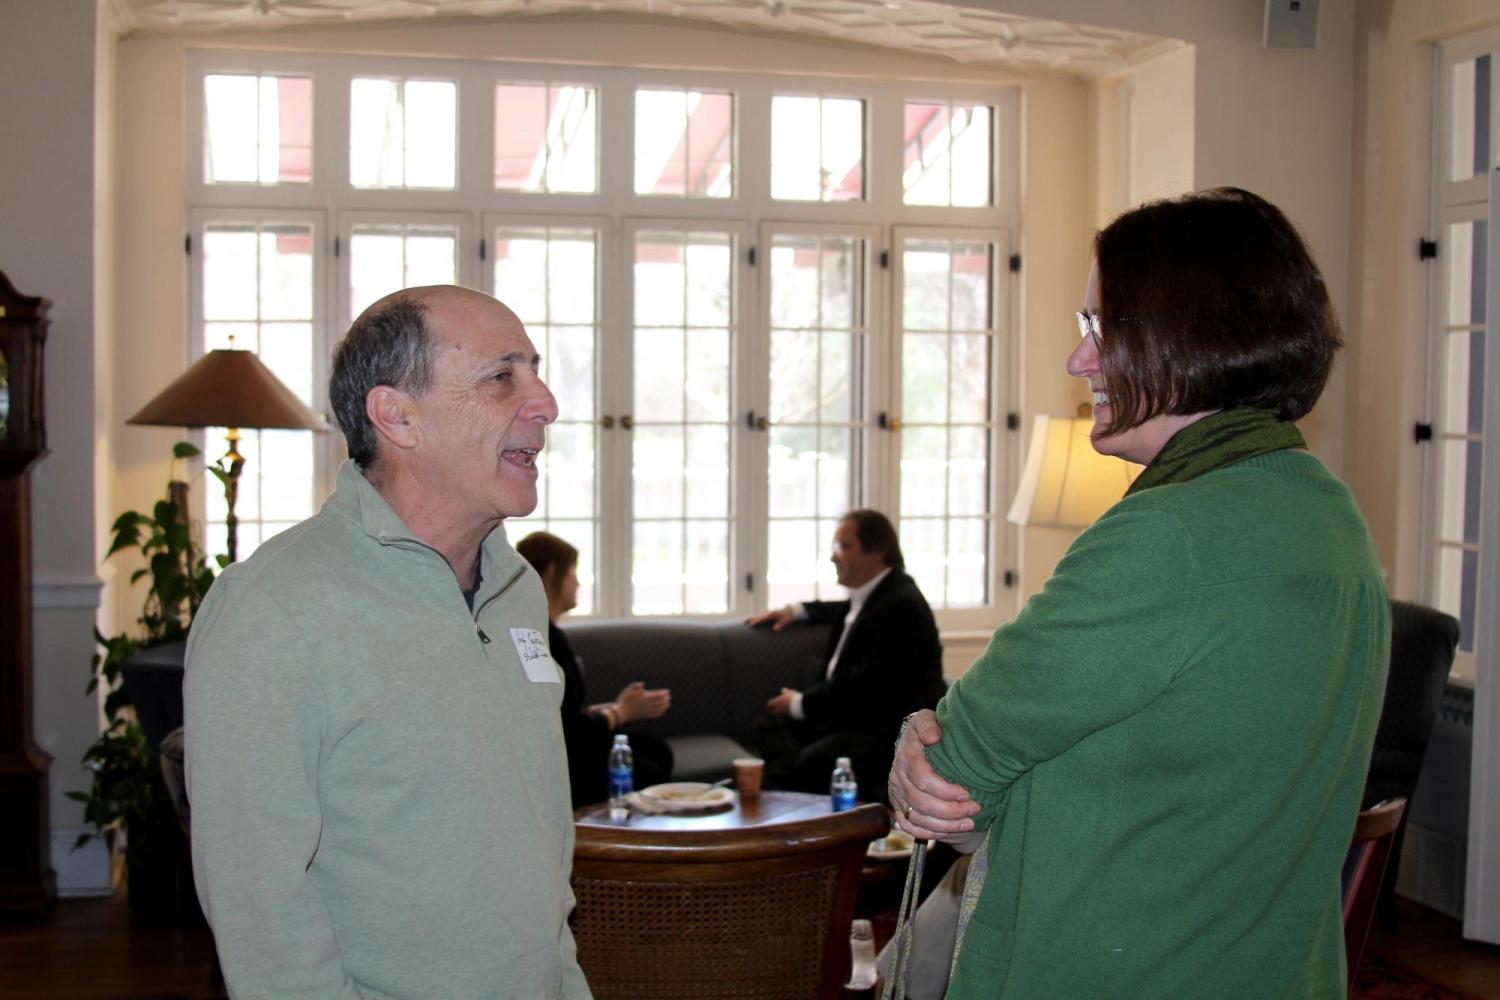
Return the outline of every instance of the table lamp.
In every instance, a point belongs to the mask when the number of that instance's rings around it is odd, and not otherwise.
[[[246,460],[237,450],[241,429],[283,429],[328,431],[328,422],[309,408],[269,370],[254,352],[232,348],[209,351],[126,422],[132,425],[178,426],[191,428],[225,427],[229,448],[222,460],[227,469],[224,483],[227,506],[227,555],[230,562],[237,560],[237,520],[235,513],[239,478]]]
[[[1008,521],[1021,526],[1087,527],[1120,498],[1140,471],[1139,466],[1095,452],[1089,437],[1093,422],[1088,403],[1080,404],[1075,419],[1037,415],[1020,485],[1007,516]]]

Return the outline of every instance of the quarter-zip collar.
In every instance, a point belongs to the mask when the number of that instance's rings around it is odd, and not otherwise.
[[[450,577],[458,597],[462,602],[462,589],[445,556],[433,546],[415,536],[410,529],[353,461],[347,459],[339,469],[335,491],[325,503],[326,507],[359,523],[366,534],[380,544],[429,554],[440,562]],[[477,620],[485,605],[509,588],[525,571],[527,563],[510,547],[502,524],[491,531],[482,542],[479,557],[480,585],[473,604],[473,617]]]

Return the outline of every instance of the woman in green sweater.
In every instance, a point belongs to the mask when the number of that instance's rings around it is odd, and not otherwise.
[[[953,998],[1340,997],[1344,991],[1339,872],[1353,828],[1384,688],[1390,620],[1382,575],[1366,528],[1347,489],[1308,453],[1296,425],[1322,391],[1340,340],[1324,284],[1301,238],[1278,209],[1247,191],[1220,189],[1133,209],[1100,232],[1069,373],[1088,380],[1094,397],[1094,448],[1147,466],[1125,497],[1075,541],[1048,582],[931,713],[918,713],[900,741],[889,789],[902,826],[920,838],[989,835],[970,880],[971,898],[948,995]]]

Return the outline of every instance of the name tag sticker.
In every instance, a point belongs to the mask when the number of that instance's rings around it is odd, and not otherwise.
[[[538,630],[523,628],[511,628],[510,633],[518,656],[528,679],[535,683],[561,683],[560,672],[551,657],[544,637]]]

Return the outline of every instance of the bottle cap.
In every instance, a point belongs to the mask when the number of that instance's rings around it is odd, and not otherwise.
[[[614,744],[618,745],[623,744],[628,745],[628,736],[624,734],[618,734],[614,736]]]
[[[850,757],[839,757],[836,761],[836,767],[841,768],[852,768]]]

